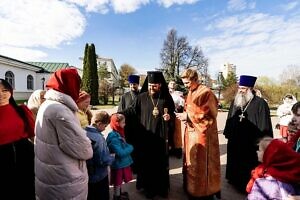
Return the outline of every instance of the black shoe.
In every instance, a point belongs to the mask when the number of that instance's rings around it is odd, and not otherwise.
[[[183,158],[182,157],[182,148],[173,148],[169,150],[169,156],[173,156],[179,159]]]
[[[174,149],[174,155],[177,159],[181,159],[182,157],[182,149],[181,148],[178,148]]]
[[[121,196],[118,196],[114,195],[113,198],[113,200],[121,200]]]
[[[160,197],[164,198],[168,198],[168,191],[164,192],[160,192],[159,195]]]
[[[120,196],[116,196],[116,195],[113,196],[113,200],[129,200],[129,196],[124,196],[121,194]],[[128,194],[128,193],[127,192],[127,194]]]
[[[175,149],[174,148],[170,148],[168,152],[169,156],[174,156]]]
[[[148,199],[152,199],[156,196],[155,195],[153,192],[145,191],[145,197]]]
[[[136,184],[136,189],[139,191],[141,191],[143,188],[141,184],[138,184],[138,181]]]
[[[129,200],[129,196],[128,192],[121,192],[121,196],[123,197],[127,197]]]

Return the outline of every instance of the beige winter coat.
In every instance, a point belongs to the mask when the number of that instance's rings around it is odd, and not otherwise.
[[[87,138],[86,133],[81,127],[78,119],[76,116],[77,106],[73,99],[69,96],[60,92],[53,90],[48,90],[45,96],[46,100],[41,106],[37,115],[35,127],[36,138],[35,143],[35,186],[37,199],[46,200],[52,200],[56,199],[65,200],[69,200],[74,199],[79,200],[83,200],[87,198],[88,186],[88,177],[86,165],[86,160],[92,157],[93,154],[90,140]]]

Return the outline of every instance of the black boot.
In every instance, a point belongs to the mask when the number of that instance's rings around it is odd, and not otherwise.
[[[177,159],[181,159],[182,157],[182,148],[177,148],[175,149],[174,150],[174,155]]]
[[[155,195],[152,191],[146,191],[145,189],[144,193],[145,191],[145,197],[148,199],[152,199],[156,196]]]
[[[121,200],[121,196],[114,195],[113,198],[113,200]]]
[[[122,193],[120,196],[116,196],[116,195],[113,196],[113,200],[129,200],[129,196],[124,195],[123,197]],[[127,194],[128,194],[128,193],[127,192]]]
[[[129,196],[128,192],[121,192],[121,196],[122,200],[129,200]]]

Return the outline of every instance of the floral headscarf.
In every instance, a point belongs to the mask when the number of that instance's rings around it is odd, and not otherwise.
[[[273,139],[266,149],[263,156],[263,163],[261,164],[252,171],[252,177],[247,186],[246,191],[250,192],[256,178],[261,178],[271,176],[280,181],[288,183],[300,183],[300,154],[294,151],[290,146],[283,142],[277,139]]]

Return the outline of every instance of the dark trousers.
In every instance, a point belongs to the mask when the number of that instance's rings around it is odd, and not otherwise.
[[[88,196],[87,200],[109,200],[109,183],[108,176],[105,177],[105,178],[98,182],[94,183],[89,183],[88,186]]]
[[[35,200],[35,192],[34,177],[35,179],[34,170],[34,145],[27,139],[21,139],[21,140],[8,144],[0,145],[0,169],[1,199],[19,199],[20,196],[22,199]]]

